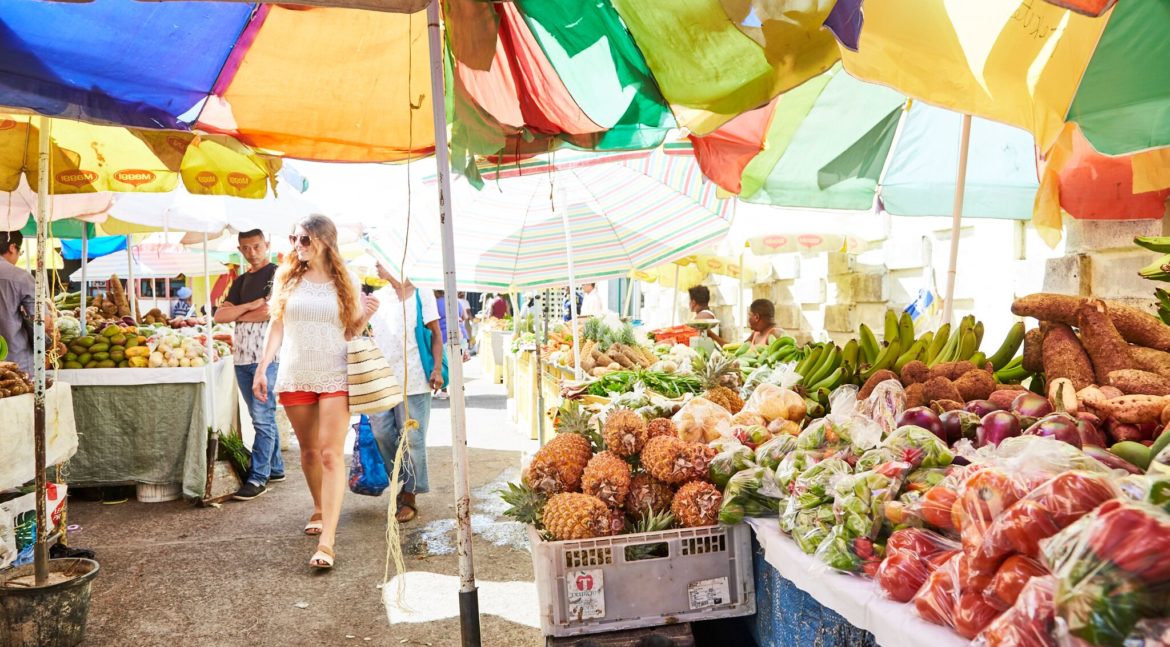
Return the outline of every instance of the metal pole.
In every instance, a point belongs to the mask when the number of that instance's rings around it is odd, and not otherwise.
[[[542,300],[542,315],[536,322],[538,337],[535,362],[536,362],[534,386],[535,392],[534,405],[535,409],[534,418],[538,435],[538,445],[544,447],[544,423],[543,378],[543,367],[540,349],[543,344],[547,343],[549,304],[549,291],[545,290]]]
[[[80,325],[84,335],[86,328],[87,288],[88,256],[88,223],[82,222],[82,252],[80,316]]]
[[[46,450],[45,407],[46,373],[45,369],[46,341],[44,311],[47,298],[47,280],[45,270],[45,252],[48,217],[50,119],[41,116],[39,131],[37,220],[36,224],[37,242],[35,285],[33,360],[34,384],[34,448],[35,482],[36,534],[34,549],[34,582],[36,586],[44,586],[48,580],[48,547],[46,541],[50,533],[46,507]]]
[[[570,329],[573,341],[574,365],[574,377],[578,380],[582,379],[579,337],[577,326],[578,315],[575,292],[576,285],[570,225],[569,221],[567,199],[562,195],[560,207],[562,218],[566,248],[569,279],[569,300],[571,317]]]
[[[208,256],[208,236],[206,231],[203,231],[203,258],[205,285],[205,299],[207,309],[205,331],[206,336],[205,341],[207,352],[207,361],[206,365],[207,381],[205,404],[206,420],[209,426],[216,428],[215,411],[215,371],[213,359],[214,346],[213,341],[213,318],[211,312],[211,305],[212,299],[211,295],[212,287]]]
[[[963,115],[958,168],[952,217],[952,225],[950,245],[950,253],[944,311],[943,324],[950,324],[953,319],[955,282],[957,273],[957,259],[959,248],[960,229],[964,199],[971,126],[971,117],[968,113]]]
[[[449,367],[454,483],[456,499],[457,549],[460,581],[459,602],[462,646],[477,647],[481,644],[477,586],[475,582],[470,507],[469,473],[467,451],[463,365],[461,361],[451,361]],[[439,196],[444,287],[447,295],[457,295],[453,216],[451,204],[450,167],[447,134],[442,31],[438,0],[434,0],[427,5],[431,91]],[[461,358],[459,329],[455,325],[453,334],[448,333],[447,350],[452,359]],[[449,298],[444,302],[448,322],[456,322],[458,311],[457,300]]]

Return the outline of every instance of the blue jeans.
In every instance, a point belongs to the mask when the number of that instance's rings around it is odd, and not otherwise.
[[[283,474],[285,469],[279,446],[279,434],[275,419],[277,399],[273,389],[276,381],[277,363],[271,363],[266,372],[268,383],[268,397],[266,402],[260,402],[254,398],[252,390],[257,364],[236,365],[235,370],[239,387],[253,423],[255,435],[251,456],[251,464],[247,481],[257,485],[265,485],[272,474]]]
[[[408,431],[406,449],[400,475],[402,479],[402,491],[415,494],[429,492],[426,447],[426,433],[430,415],[432,395],[428,393],[407,396],[411,418],[419,422],[418,428]],[[405,422],[405,407],[401,404],[390,411],[371,415],[370,420],[373,433],[389,474],[393,471],[393,461]]]

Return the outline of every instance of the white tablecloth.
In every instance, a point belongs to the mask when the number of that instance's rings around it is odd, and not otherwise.
[[[17,487],[35,478],[34,462],[33,409],[34,398],[31,394],[0,399],[0,489]],[[47,465],[57,465],[66,461],[76,453],[78,442],[70,384],[58,382],[46,391],[46,453]]]
[[[57,372],[57,379],[75,386],[133,386],[147,384],[171,384],[208,382],[208,367],[188,368],[178,367],[176,368],[146,368],[138,369],[128,368],[62,369]],[[231,365],[230,361],[222,360],[215,364],[217,378],[222,371],[219,365]]]
[[[877,642],[884,647],[961,647],[969,645],[968,641],[947,628],[925,622],[915,614],[911,606],[881,597],[874,582],[868,579],[825,570],[822,564],[802,551],[788,536],[781,532],[776,519],[753,518],[748,520],[765,554],[765,560],[785,578],[810,595],[820,604],[835,611],[851,624],[872,633]]]

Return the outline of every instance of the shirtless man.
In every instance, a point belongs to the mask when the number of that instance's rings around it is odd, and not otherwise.
[[[786,332],[774,324],[775,311],[774,304],[768,299],[757,299],[750,304],[748,318],[748,324],[753,333],[744,342],[754,346],[764,346],[768,344],[775,338],[784,336]]]

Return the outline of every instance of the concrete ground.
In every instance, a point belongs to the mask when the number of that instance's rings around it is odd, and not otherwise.
[[[291,645],[459,646],[458,611],[449,407],[445,401],[435,401],[428,436],[431,493],[419,496],[420,516],[402,528],[407,572],[382,586],[387,569],[385,532],[388,498],[346,494],[337,543],[338,564],[331,572],[315,573],[306,565],[316,542],[301,533],[312,507],[295,448],[284,453],[289,478],[255,500],[201,509],[183,501],[147,504],[133,500],[115,504],[83,500],[99,491],[78,491],[70,500],[69,523],[79,526],[70,536],[71,546],[95,550],[102,569],[93,586],[86,647],[283,647]],[[504,518],[494,489],[518,477],[521,452],[534,450],[533,441],[520,437],[508,418],[503,388],[479,378],[479,359],[473,359],[468,368],[468,425],[476,575],[480,590],[482,645],[494,647],[533,647],[545,644],[539,626],[532,564],[523,527]],[[738,638],[728,643],[728,627],[715,625],[697,630],[713,637],[697,644],[752,644]],[[393,603],[402,590],[405,604],[382,605],[384,589]]]

